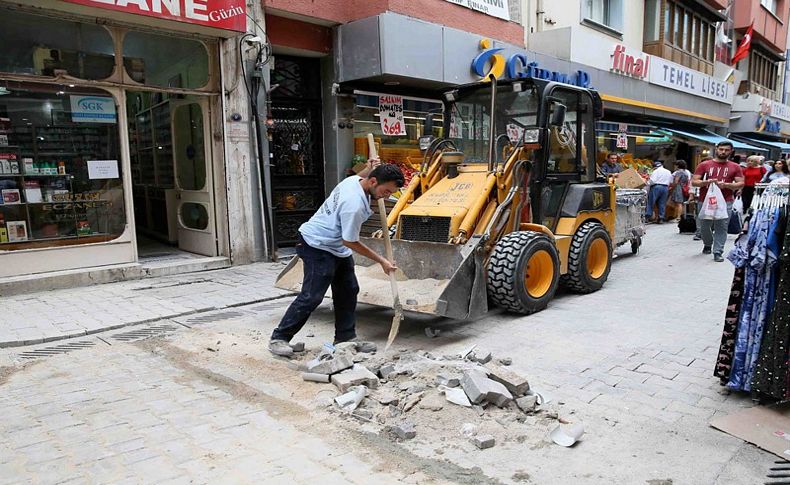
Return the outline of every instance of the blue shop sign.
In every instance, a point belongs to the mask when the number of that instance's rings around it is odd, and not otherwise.
[[[472,62],[471,67],[474,73],[481,77],[481,80],[487,80],[492,73],[499,80],[505,73],[509,79],[534,78],[558,82],[591,89],[591,79],[588,71],[578,70],[572,74],[544,69],[535,61],[530,62],[526,54],[513,54],[506,61],[501,53],[502,48],[491,48],[491,40],[484,39],[479,43],[483,50]]]
[[[772,121],[767,115],[763,114],[759,114],[756,121],[755,126],[755,132],[765,132],[777,134],[781,132],[781,123],[778,121]]]

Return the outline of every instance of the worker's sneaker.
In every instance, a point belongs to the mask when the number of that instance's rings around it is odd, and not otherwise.
[[[704,246],[702,252],[702,254],[711,254],[712,251],[711,246]]]
[[[693,237],[693,240],[696,241],[701,241],[702,239],[700,235],[695,234]]]
[[[374,342],[359,340],[357,337],[343,342],[348,342],[355,343],[355,349],[357,352],[368,353],[372,353],[377,351],[377,346]],[[335,340],[334,345],[337,345],[342,342],[336,341]]]
[[[722,255],[723,254],[717,253],[713,255],[713,258],[715,262],[723,262],[724,260],[724,259]]]
[[[279,356],[288,357],[292,357],[294,353],[292,348],[289,343],[283,340],[278,340],[274,339],[270,340],[268,348],[272,354]]]

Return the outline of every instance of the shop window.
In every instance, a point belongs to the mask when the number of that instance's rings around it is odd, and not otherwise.
[[[126,226],[123,188],[119,149],[118,124],[115,99],[105,91],[86,88],[64,88],[21,83],[8,85],[8,93],[0,97],[0,229],[0,251],[101,242],[118,238]]]
[[[183,88],[190,88],[194,89],[203,87],[208,83],[209,62],[207,50],[203,44],[194,40],[182,39],[139,32],[128,32],[125,36],[123,42],[123,57],[124,67],[129,77],[138,83],[162,87]]]
[[[0,30],[0,43],[2,50],[0,57],[0,71],[18,74],[26,74],[55,77],[61,72],[79,78],[93,80],[108,78],[114,71],[114,54],[113,41],[109,32],[103,26],[61,20],[14,11],[0,10],[3,20]]]
[[[604,26],[614,30],[618,32],[622,32],[623,22],[623,0],[586,0],[583,4],[583,17],[585,21]]]
[[[373,95],[357,95],[353,124],[356,162],[367,158],[368,150],[367,134],[372,133],[379,144],[379,155],[382,160],[399,163],[420,163],[422,159],[419,142],[420,137],[427,135],[441,137],[443,120],[442,111],[442,105],[438,102],[432,102],[425,100],[403,99],[404,134],[398,135],[386,135],[382,132],[379,104],[379,96]],[[432,121],[430,132],[426,132],[426,121],[429,117]]]

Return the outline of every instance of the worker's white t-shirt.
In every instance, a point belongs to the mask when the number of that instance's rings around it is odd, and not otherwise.
[[[370,207],[370,200],[360,184],[361,177],[353,176],[347,178],[337,185],[316,213],[306,222],[300,226],[299,231],[307,244],[316,249],[327,251],[338,257],[350,257],[353,251],[342,244],[343,240],[350,242],[358,242],[361,226],[373,213]]]

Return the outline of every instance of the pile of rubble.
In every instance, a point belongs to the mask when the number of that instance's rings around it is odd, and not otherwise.
[[[340,394],[324,404],[348,416],[366,422],[380,424],[394,439],[405,440],[414,438],[421,427],[436,428],[446,414],[447,426],[457,426],[465,421],[479,422],[465,424],[459,432],[481,449],[491,448],[496,442],[494,436],[479,430],[487,416],[504,426],[512,422],[521,423],[542,411],[541,406],[547,404],[542,395],[531,389],[527,379],[508,368],[513,361],[508,358],[494,360],[492,354],[472,347],[458,354],[438,357],[426,352],[405,350],[384,356],[377,355],[375,344],[350,342],[332,346],[327,344],[318,352],[304,352],[297,354],[297,367],[305,381],[334,384]],[[557,419],[557,415],[547,413],[549,419]]]

